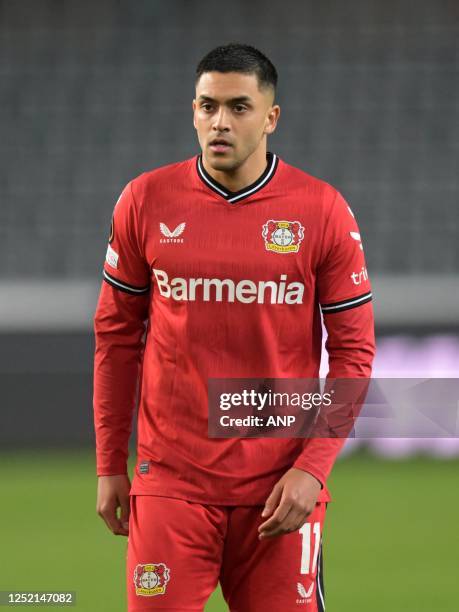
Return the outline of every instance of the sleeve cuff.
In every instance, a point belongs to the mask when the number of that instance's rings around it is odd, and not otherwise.
[[[362,305],[372,300],[372,293],[373,292],[369,291],[363,294],[333,303],[321,304],[321,310],[323,314],[328,314],[340,312],[354,308]]]

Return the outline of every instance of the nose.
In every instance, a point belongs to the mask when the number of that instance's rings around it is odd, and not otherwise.
[[[213,127],[214,131],[221,132],[226,132],[230,130],[228,114],[226,109],[222,105],[214,117]]]

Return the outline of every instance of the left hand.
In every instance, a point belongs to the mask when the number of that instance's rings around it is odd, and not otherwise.
[[[267,500],[261,517],[271,517],[258,527],[260,540],[286,534],[298,529],[305,523],[307,518],[313,511],[322,485],[311,473],[295,468],[290,468],[276,484]]]

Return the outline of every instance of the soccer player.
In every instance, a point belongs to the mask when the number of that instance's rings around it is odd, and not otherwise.
[[[371,291],[358,225],[345,199],[333,186],[290,165],[267,149],[267,138],[277,127],[280,109],[275,102],[277,72],[267,57],[249,45],[231,44],[211,50],[197,66],[193,116],[201,153],[187,160],[145,172],[127,184],[115,205],[100,295],[94,321],[96,337],[94,395],[98,485],[97,510],[114,534],[127,536],[127,590],[129,611],[164,610],[181,612],[201,610],[219,581],[231,612],[324,611],[322,536],[326,506],[331,499],[326,482],[344,438],[208,438],[207,382],[209,378],[317,378],[319,374],[323,320],[328,334],[329,378],[370,377],[375,348]],[[128,444],[134,410],[138,404],[137,461],[132,486],[127,471]]]

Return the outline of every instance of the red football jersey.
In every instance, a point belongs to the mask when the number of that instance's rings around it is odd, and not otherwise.
[[[207,378],[291,377],[318,378],[322,337],[321,310],[328,335],[329,377],[370,377],[374,348],[372,297],[358,226],[351,210],[338,190],[268,153],[266,171],[251,185],[237,192],[230,192],[207,173],[199,156],[145,173],[128,183],[115,206],[101,289],[94,322],[96,338],[94,400],[98,476],[126,473],[127,452],[133,412],[138,399],[138,455],[131,493],[169,496],[210,504],[263,504],[277,480],[292,466],[311,472],[323,485],[319,500],[331,500],[325,483],[343,439],[212,439],[208,437]]]

